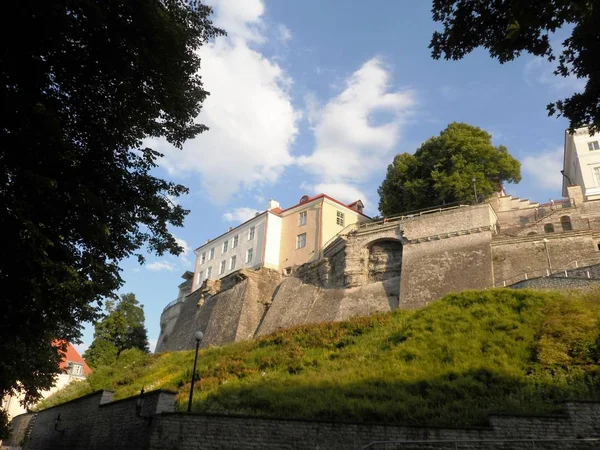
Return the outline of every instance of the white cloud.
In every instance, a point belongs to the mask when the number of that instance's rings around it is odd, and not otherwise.
[[[558,62],[550,62],[543,57],[531,57],[524,67],[524,76],[527,83],[531,85],[537,83],[548,86],[557,91],[577,92],[583,90],[587,82],[587,78],[578,78],[573,75],[566,77],[554,74]],[[556,54],[561,54],[563,47],[559,41],[555,40],[551,44]]]
[[[522,162],[523,171],[531,176],[539,187],[550,189],[562,189],[562,176],[560,172],[563,165],[563,147],[556,147],[554,150],[525,157]]]
[[[154,262],[147,265],[146,268],[151,271],[173,271],[177,270],[177,266],[172,263],[164,260],[159,260]]]
[[[332,182],[364,181],[372,174],[388,164],[389,155],[398,142],[403,118],[415,103],[415,93],[409,90],[389,92],[390,73],[379,58],[373,58],[367,62],[346,81],[345,90],[317,111],[314,98],[308,97],[316,141],[314,152],[308,156],[298,157],[298,164],[324,181]],[[374,116],[383,113],[390,115],[381,123],[373,124]]]
[[[316,177],[315,190],[350,200],[355,200],[358,195],[366,203],[365,194],[355,185],[368,181],[373,174],[380,173],[390,161],[401,135],[401,129],[416,103],[416,93],[410,89],[400,90],[392,90],[390,85],[391,77],[390,71],[379,58],[372,58],[346,80],[343,91],[326,104],[321,106],[316,98],[310,95],[305,98],[308,113],[307,117],[314,131],[316,143],[312,155],[298,157],[298,164]]]
[[[324,193],[346,204],[353,202],[360,199],[366,204],[368,203],[368,199],[364,192],[352,185],[339,182],[341,183],[320,183],[312,185],[303,184],[301,187],[310,191],[310,192],[315,194]]]
[[[282,42],[286,43],[292,39],[292,33],[290,29],[283,24],[278,24],[277,28],[277,32],[279,36],[279,38]]]
[[[186,265],[190,265],[190,261],[188,257],[189,256],[192,249],[191,248],[185,240],[176,237],[175,239],[178,245],[180,245],[183,249],[182,253],[181,253],[178,258]]]
[[[242,223],[250,219],[258,212],[256,208],[241,207],[227,212],[222,216],[225,221],[231,222],[235,222]]]
[[[215,24],[226,29],[229,37],[221,37],[201,49],[202,65],[201,74],[205,88],[211,93],[203,104],[203,108],[198,120],[211,129],[185,144],[182,152],[161,142],[158,149],[166,155],[161,164],[172,174],[185,175],[200,174],[204,190],[212,200],[223,203],[239,190],[256,188],[277,181],[287,166],[293,163],[290,149],[298,132],[297,123],[301,115],[292,105],[289,91],[292,81],[286,72],[275,62],[267,58],[249,45],[262,43],[266,34],[264,24],[261,18],[265,8],[261,0],[246,0],[242,2],[215,2]]]

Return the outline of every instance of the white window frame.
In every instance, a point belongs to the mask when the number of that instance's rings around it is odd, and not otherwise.
[[[248,263],[252,261],[253,257],[253,248],[248,248],[246,252],[246,263]]]
[[[222,253],[223,253],[227,252],[228,248],[228,244],[229,242],[230,241],[227,240],[223,241],[222,246]]]
[[[301,211],[299,214],[299,226],[303,226],[306,225],[307,221],[307,211]]]
[[[237,247],[239,242],[239,235],[235,235],[232,240],[232,245],[231,247],[232,249]]]
[[[592,166],[592,175],[597,187],[600,187],[600,166]]]
[[[255,226],[253,226],[249,228],[248,233],[248,240],[253,240],[255,235]]]
[[[587,143],[589,152],[590,151],[596,151],[600,150],[600,144],[598,140],[594,140],[596,141],[591,141]]]
[[[307,238],[307,232],[297,235],[296,245],[296,249],[306,248]]]
[[[336,224],[343,227],[345,226],[345,214],[341,211],[337,211],[336,218]]]
[[[230,259],[230,266],[229,270],[231,270],[235,269],[236,263],[236,259],[237,259],[236,255],[232,255]]]
[[[206,261],[206,252],[203,252],[200,257],[200,263],[201,265],[205,263]]]
[[[224,273],[226,269],[226,260],[222,260],[220,263],[219,269],[219,273],[220,275]]]
[[[210,249],[208,259],[209,261],[214,259],[215,253],[215,249],[214,247]]]
[[[198,271],[197,280],[196,282],[198,285],[202,283],[203,279],[203,270]]]
[[[212,275],[212,266],[209,266],[207,270],[207,274],[206,279],[210,279]]]

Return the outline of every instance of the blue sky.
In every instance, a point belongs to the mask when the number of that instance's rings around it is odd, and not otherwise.
[[[181,257],[149,255],[145,267],[131,259],[123,262],[124,292],[133,292],[145,308],[147,328],[152,347],[158,337],[160,312],[176,295],[183,271],[193,269],[193,249],[264,209],[271,197],[286,207],[295,204],[302,195],[323,192],[343,201],[364,200],[367,214],[377,214],[377,190],[395,153],[414,152],[423,141],[437,134],[453,121],[467,122],[491,132],[495,144],[504,144],[522,163],[523,182],[506,186],[509,194],[542,202],[561,197],[562,144],[567,121],[547,116],[545,105],[583,88],[583,80],[558,78],[552,74],[553,65],[528,55],[503,66],[480,50],[459,61],[434,61],[428,48],[432,32],[440,27],[431,20],[430,2],[409,0],[375,0],[368,2],[329,0],[277,1],[273,0],[213,1],[215,23],[228,31],[227,38],[220,38],[201,49],[204,87],[211,92],[198,119],[211,129],[177,150],[160,141],[150,143],[165,154],[158,175],[189,186],[190,194],[176,201],[191,211],[183,228],[172,230],[186,250]],[[83,349],[92,341],[93,329],[90,324],[85,329]]]

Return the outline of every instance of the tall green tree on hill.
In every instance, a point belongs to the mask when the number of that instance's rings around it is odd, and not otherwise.
[[[432,7],[433,20],[443,23],[443,30],[434,32],[430,45],[432,57],[459,60],[480,46],[486,48],[492,57],[503,63],[513,60],[525,52],[544,58],[551,62],[559,59],[554,75],[565,77],[574,77],[587,80],[584,90],[569,97],[546,105],[550,116],[557,113],[569,119],[571,128],[589,125],[593,132],[600,131],[600,110],[598,106],[600,98],[600,64],[598,60],[598,42],[600,38],[600,0],[525,0],[495,1],[433,0]],[[551,35],[562,27],[570,29],[571,35],[563,41],[559,53],[552,47]]]
[[[379,209],[384,216],[461,201],[474,201],[474,183],[479,198],[486,198],[498,190],[499,186],[506,182],[518,183],[521,178],[519,161],[512,157],[504,146],[493,146],[491,139],[491,135],[482,129],[463,123],[452,123],[439,135],[424,142],[414,154],[405,153],[397,155],[388,167],[386,177],[378,190],[380,198]]]
[[[177,254],[183,251],[169,231],[169,226],[182,226],[187,211],[168,199],[187,192],[187,188],[152,175],[161,154],[147,145],[161,138],[181,149],[183,142],[207,129],[195,120],[208,93],[203,87],[200,72],[199,48],[210,39],[223,33],[208,20],[212,9],[194,0],[36,0],[3,4],[3,16],[25,32],[16,36],[13,27],[0,27],[2,39],[6,44],[0,54],[0,104],[3,112],[0,139],[0,241],[2,252],[0,263],[0,397],[10,390],[22,391],[28,403],[53,384],[61,356],[55,340],[79,342],[82,322],[96,320],[102,299],[112,296],[122,284],[119,262],[133,254],[143,261],[140,250]]]
[[[121,296],[120,300],[115,302],[110,300],[106,302],[106,316],[100,321],[95,324],[94,340],[83,356],[88,364],[93,367],[112,364],[124,350],[136,348],[145,352],[149,352],[148,345],[147,332],[144,323],[145,317],[143,307],[139,303],[132,292]]]

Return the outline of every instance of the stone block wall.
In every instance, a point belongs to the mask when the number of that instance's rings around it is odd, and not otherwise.
[[[535,449],[591,449],[600,447],[600,402],[570,401],[564,404],[564,414],[544,415],[490,415],[489,426],[477,428],[445,428],[406,426],[400,424],[356,423],[216,415],[173,413],[175,394],[163,390],[107,403],[113,393],[100,391],[76,400],[38,412],[26,448],[32,450],[149,449],[156,450],[290,449],[299,450],[319,449],[336,450],[357,450],[377,441],[407,441],[375,448],[424,450],[438,448],[467,448],[475,450],[500,449],[531,450],[535,439]],[[574,441],[578,438],[591,439],[597,440]]]
[[[21,449],[23,444],[26,442],[26,433],[32,421],[35,417],[35,413],[26,413],[17,416],[12,419],[10,424],[11,428],[11,433],[8,439],[0,441],[0,450],[14,450]]]

